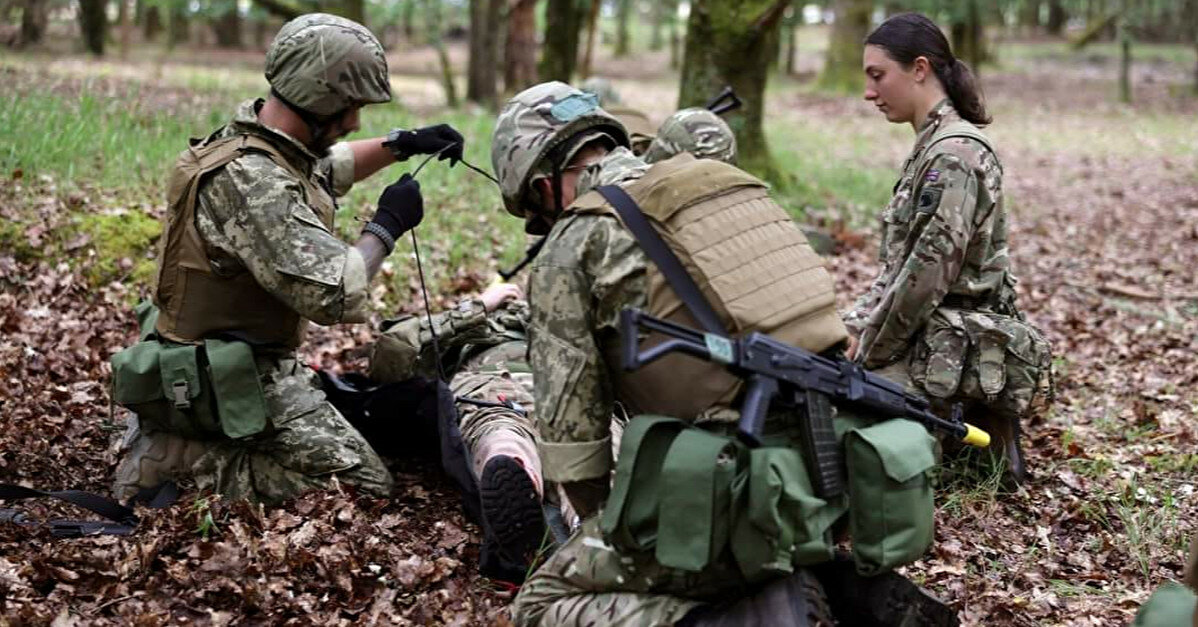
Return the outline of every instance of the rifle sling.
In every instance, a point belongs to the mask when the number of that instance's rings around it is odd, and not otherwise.
[[[728,336],[728,332],[692,277],[685,269],[678,258],[648,221],[634,199],[618,186],[606,185],[596,189],[612,206],[648,256],[656,265],[672,288],[700,325],[709,332],[724,337]]]
[[[129,535],[137,526],[139,519],[131,508],[134,503],[141,503],[153,508],[166,508],[178,498],[178,489],[173,483],[168,482],[159,486],[143,489],[132,499],[128,507],[105,497],[78,490],[44,491],[13,484],[0,483],[0,500],[22,500],[30,498],[47,497],[55,498],[90,511],[107,519],[107,521],[95,521],[56,519],[47,522],[54,537],[75,537],[100,534],[115,535]],[[38,525],[14,510],[4,509],[0,520],[23,525]]]

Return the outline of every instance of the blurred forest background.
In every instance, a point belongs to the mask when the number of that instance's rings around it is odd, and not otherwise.
[[[918,9],[936,20],[980,77],[995,122],[987,128],[1001,159],[1021,307],[1054,343],[1058,398],[1051,412],[1024,426],[1032,480],[1016,494],[1000,494],[997,475],[952,462],[938,474],[936,545],[904,572],[957,608],[965,625],[1126,625],[1154,586],[1179,575],[1188,538],[1198,527],[1198,122],[1198,0],[660,0],[0,0],[0,481],[51,489],[107,490],[125,423],[110,411],[108,357],[136,339],[131,306],[150,292],[168,169],[188,138],[204,136],[231,118],[239,101],[266,95],[262,53],[286,18],[320,9],[367,23],[387,48],[395,101],[363,110],[361,138],[444,120],[463,131],[468,160],[490,170],[490,133],[503,98],[537,81],[608,78],[625,106],[643,112],[655,127],[678,107],[703,104],[729,84],[746,105],[725,117],[738,135],[742,166],[769,180],[780,203],[817,236],[846,308],[877,274],[877,220],[914,138],[911,127],[888,124],[862,96],[861,41],[887,14]],[[0,522],[0,624],[226,624],[243,622],[349,624],[505,624],[512,591],[477,576],[477,530],[462,518],[449,486],[422,461],[393,460],[399,487],[391,500],[371,499],[340,491],[310,494],[270,512],[191,491],[171,510],[146,511],[134,536],[53,541],[43,532]],[[420,173],[427,215],[418,232],[433,309],[450,307],[520,259],[529,243],[487,179],[435,162]],[[377,319],[424,309],[411,247],[405,237],[372,287]],[[361,369],[374,326],[315,328],[302,354],[313,365],[339,371]],[[362,182],[341,202],[336,229],[351,241],[372,213],[382,186],[416,165],[407,162]],[[51,504],[37,504],[33,518],[80,515]]]

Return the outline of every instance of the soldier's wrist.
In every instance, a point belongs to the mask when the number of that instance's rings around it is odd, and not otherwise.
[[[374,222],[368,222],[363,229],[362,233],[372,235],[381,241],[385,249],[388,256],[392,253],[396,244],[395,238],[390,234],[386,228]]]
[[[401,146],[401,139],[404,135],[412,133],[409,130],[397,127],[388,132],[384,144],[391,152],[397,161],[404,161],[411,157],[413,153],[408,151]]]

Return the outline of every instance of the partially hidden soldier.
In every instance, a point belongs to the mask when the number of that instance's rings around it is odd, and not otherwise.
[[[530,271],[530,361],[533,370],[540,457],[545,480],[558,482],[585,522],[523,586],[512,609],[519,625],[629,624],[648,625],[832,624],[817,580],[805,566],[834,563],[833,525],[845,525],[849,494],[817,498],[799,452],[797,413],[781,405],[770,411],[763,435],[766,445],[750,451],[733,439],[743,382],[715,364],[671,355],[634,372],[621,372],[620,313],[629,306],[693,327],[695,320],[607,198],[622,189],[690,264],[689,270],[725,326],[738,334],[756,330],[816,352],[840,349],[847,333],[835,311],[832,279],[791,219],[771,198],[764,183],[728,164],[682,154],[651,166],[631,153],[626,129],[590,95],[557,82],[537,85],[515,96],[500,114],[492,139],[492,159],[508,212],[524,219],[526,232],[548,236]],[[859,571],[881,576],[897,565],[917,559],[931,542],[932,496],[926,473],[934,462],[933,438],[918,424],[903,420],[871,423],[844,412],[832,437],[855,440],[862,453],[848,463],[874,489],[856,491],[869,507],[852,510],[875,532],[871,543],[864,531],[846,568],[830,568],[832,581]],[[954,624],[953,614],[908,584],[879,592],[877,601],[916,621],[938,610],[945,622],[925,621],[918,624]],[[620,405],[636,416],[625,428],[612,489],[611,414]]]
[[[228,496],[274,504],[309,489],[328,487],[334,478],[380,497],[389,494],[393,478],[376,453],[327,401],[316,374],[296,358],[308,321],[325,324],[364,322],[368,317],[368,284],[403,233],[420,223],[424,204],[417,182],[406,174],[382,192],[376,213],[353,246],[332,235],[336,198],[384,166],[415,154],[434,154],[455,163],[462,155],[462,136],[446,124],[412,131],[397,129],[386,138],[341,142],[336,141],[358,129],[360,108],[392,99],[386,62],[380,42],[363,25],[329,14],[308,14],[284,24],[267,51],[265,72],[271,95],[241,104],[231,121],[181,154],[172,172],[153,305],[140,306],[141,342],[113,356],[114,400],[133,410],[124,456],[116,472],[115,491],[120,498],[171,479],[193,477],[198,486]]]
[[[649,147],[655,136],[656,129],[645,112],[624,104],[619,93],[608,79],[601,77],[590,77],[583,82],[580,88],[583,92],[594,94],[598,99],[599,104],[610,114],[618,119],[628,132],[630,139],[630,149],[634,155],[642,156]]]
[[[525,571],[545,539],[542,504],[546,492],[536,445],[532,374],[526,358],[528,308],[517,285],[497,283],[477,298],[464,299],[454,309],[431,316],[412,316],[385,321],[370,354],[370,379],[381,383],[400,382],[415,377],[436,378],[443,369],[456,400],[461,432],[479,487],[485,537],[495,543],[498,555],[483,554],[483,573],[511,580],[522,580]]]
[[[925,394],[942,408],[959,402],[965,405],[966,417],[995,436],[994,448],[1005,458],[1004,484],[1011,489],[1027,476],[1021,445],[1021,423],[1051,397],[1050,348],[1043,336],[1018,309],[1009,251],[1007,217],[1002,188],[1002,166],[990,140],[977,128],[990,121],[972,74],[962,61],[954,58],[940,29],[922,14],[908,13],[888,18],[866,40],[863,65],[867,80],[865,95],[892,123],[911,123],[917,134],[914,148],[906,159],[892,197],[881,216],[880,272],[866,293],[860,297],[846,317],[856,361]]]
[[[654,138],[643,155],[643,159],[650,164],[665,160],[682,152],[687,152],[700,159],[713,159],[736,165],[736,143],[734,134],[726,122],[716,114],[704,108],[693,107],[679,110],[673,114],[659,127]]]

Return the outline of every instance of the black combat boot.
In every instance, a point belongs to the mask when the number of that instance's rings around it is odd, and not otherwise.
[[[496,455],[486,462],[479,481],[479,488],[485,537],[492,544],[506,566],[501,573],[484,567],[484,574],[519,584],[523,579],[523,572],[516,576],[515,570],[531,564],[545,536],[545,527],[541,502],[531,478],[525,468],[513,458],[506,455]]]
[[[837,624],[831,617],[820,583],[808,570],[801,569],[792,575],[770,582],[758,591],[727,605],[702,606],[688,613],[677,625],[681,627],[737,627],[770,625],[804,627],[831,627]]]
[[[892,571],[871,578],[858,574],[852,558],[842,552],[834,561],[810,567],[826,592],[831,613],[839,624],[857,627],[956,627],[960,624],[955,611],[906,578]]]

